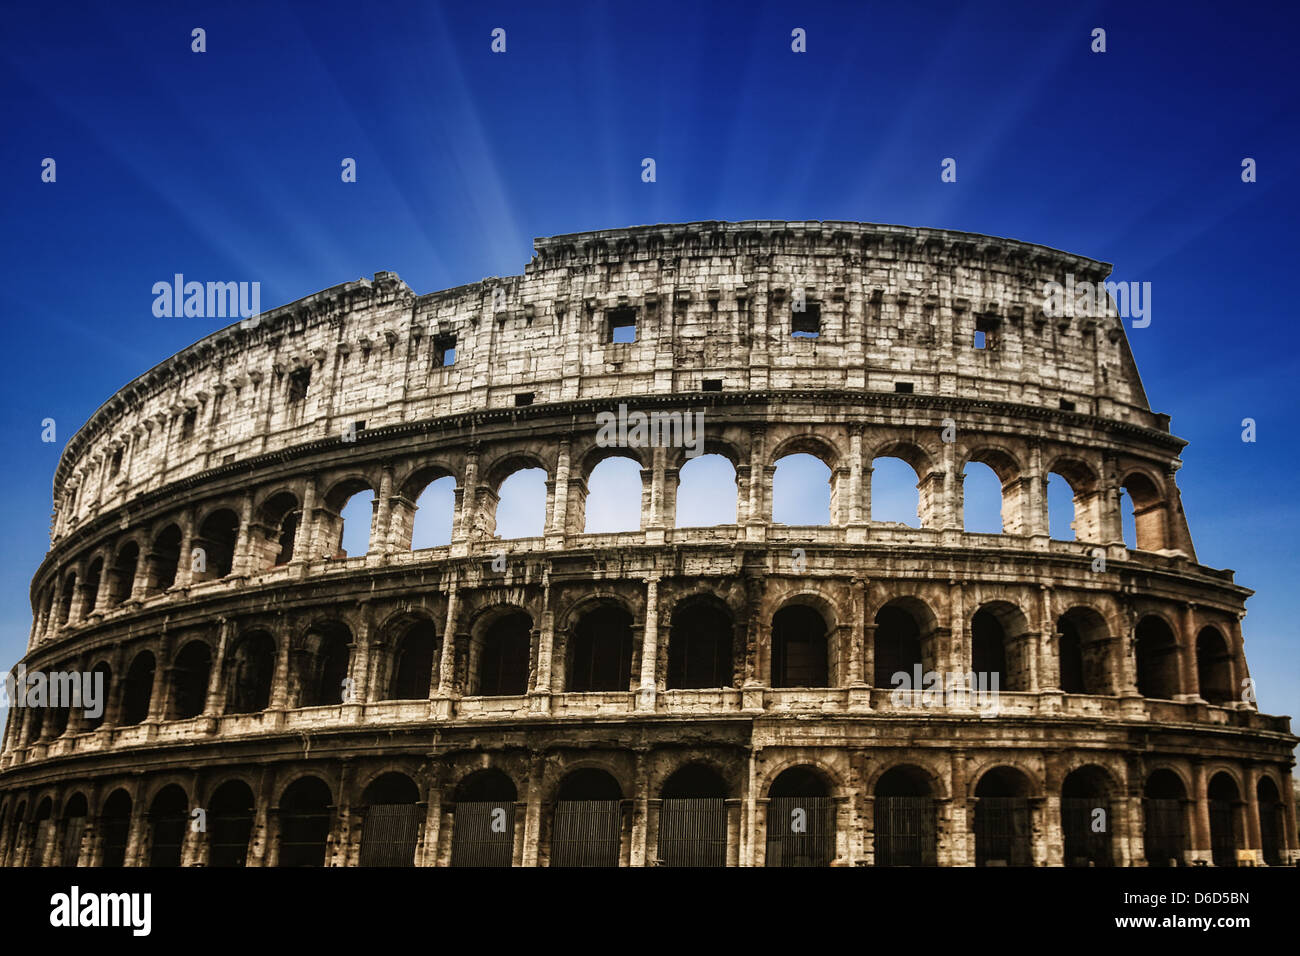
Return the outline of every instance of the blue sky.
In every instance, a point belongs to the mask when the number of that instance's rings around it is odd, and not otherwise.
[[[1262,710],[1300,713],[1300,666],[1295,655],[1297,450],[1289,430],[1297,419],[1293,225],[1299,218],[1295,7],[1266,12],[1236,5],[1083,3],[1066,12],[1046,3],[785,4],[613,3],[436,5],[432,3],[81,4],[8,3],[0,46],[0,196],[6,374],[0,377],[9,466],[5,471],[7,546],[0,551],[0,656],[6,666],[21,656],[30,623],[28,584],[48,545],[51,479],[61,446],[104,399],[136,375],[214,329],[221,320],[154,318],[151,285],[175,274],[261,282],[264,308],[387,268],[420,293],[523,270],[535,236],[644,223],[718,219],[848,219],[957,229],[1023,239],[1115,263],[1115,279],[1152,282],[1152,325],[1129,333],[1150,401],[1190,443],[1178,479],[1200,559],[1255,589],[1244,628]],[[957,183],[940,183],[940,160],[957,158]],[[340,182],[342,158],[357,159],[357,183]],[[1242,158],[1258,161],[1258,183],[1241,182]],[[192,28],[207,30],[207,53],[191,53]],[[1107,30],[1107,53],[1089,51],[1094,27]],[[1241,442],[1242,418],[1257,420],[1258,442]],[[57,422],[58,443],[40,442],[42,419]],[[807,30],[807,53],[790,51],[793,28]],[[640,181],[642,158],[656,159],[657,182]],[[57,160],[57,182],[41,183],[43,158]],[[493,28],[506,29],[506,53],[490,52]]]

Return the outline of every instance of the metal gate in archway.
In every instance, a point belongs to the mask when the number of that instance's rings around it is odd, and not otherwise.
[[[766,857],[765,865],[773,867],[828,867],[835,857],[835,806],[832,798],[823,796],[809,797],[787,796],[771,798],[768,805],[767,824]]]
[[[151,842],[149,856],[149,867],[179,867],[182,859],[183,845],[188,828],[189,818],[187,814],[168,812],[151,815]]]
[[[1236,866],[1236,843],[1233,824],[1233,805],[1230,801],[1212,799],[1208,800],[1212,858],[1214,866],[1219,867]]]
[[[417,804],[372,804],[366,808],[362,829],[359,865],[363,867],[413,867],[420,826],[425,814],[424,808]]]
[[[515,803],[511,801],[464,801],[455,803],[453,818],[451,867],[510,867],[513,862],[513,840],[515,825]]]
[[[1153,867],[1178,866],[1184,864],[1187,845],[1186,816],[1182,799],[1145,798],[1143,802],[1144,820],[1144,854],[1148,865]]]
[[[693,867],[722,867],[726,865],[727,836],[727,817],[724,799],[718,798],[664,798],[660,806],[658,842],[658,860],[661,865]]]
[[[976,866],[1029,866],[1032,862],[1028,800],[1022,797],[982,797],[977,800],[975,811]]]
[[[927,796],[883,796],[875,798],[873,844],[875,866],[932,866],[936,864],[936,839],[935,806],[932,798]]]
[[[1061,820],[1064,843],[1064,865],[1069,866],[1113,866],[1111,829],[1112,817],[1108,800],[1103,797],[1069,797],[1061,799]]]
[[[556,867],[617,867],[620,863],[622,819],[621,800],[568,800],[556,803],[552,839],[550,865]]]

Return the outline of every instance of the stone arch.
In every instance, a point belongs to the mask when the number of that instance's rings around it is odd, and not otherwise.
[[[775,688],[814,687],[831,687],[831,662],[834,628],[814,602],[791,597],[771,617],[770,655],[771,659],[770,685]]]
[[[1213,772],[1207,767],[1208,778],[1206,793],[1208,805],[1212,862],[1216,866],[1237,866],[1236,851],[1245,845],[1245,811],[1242,784],[1235,770],[1226,768]]]
[[[1163,615],[1153,611],[1147,613],[1138,621],[1135,631],[1135,652],[1137,675],[1137,688],[1140,695],[1149,698],[1174,700],[1181,692],[1180,656],[1176,630]]]
[[[141,553],[140,545],[133,537],[118,543],[116,552],[111,560],[109,573],[110,579],[108,594],[108,607],[116,607],[133,597],[134,584],[138,569]]]
[[[636,644],[634,640],[634,618],[621,602],[605,600],[592,605],[574,616],[574,623],[565,642],[564,685],[567,692],[621,691],[632,689],[639,676],[633,673],[633,661]]]
[[[102,805],[100,813],[101,845],[101,866],[107,868],[124,867],[126,862],[131,818],[134,802],[128,790],[120,786],[115,788],[111,788]]]
[[[342,704],[351,698],[344,680],[350,675],[352,634],[350,627],[343,621],[336,618],[325,618],[308,626],[292,644],[290,658],[288,698],[293,707],[311,707]]]
[[[384,644],[389,651],[385,656],[381,697],[388,700],[415,700],[428,699],[437,688],[440,669],[442,643],[434,619],[424,611],[403,611],[383,625],[381,631],[385,636]]]
[[[167,523],[154,536],[148,557],[149,569],[147,580],[147,593],[152,594],[164,592],[171,588],[176,582],[181,559],[180,551],[182,540],[181,528],[175,523]]]
[[[1121,489],[1128,494],[1132,509],[1136,540],[1130,545],[1134,550],[1149,551],[1161,551],[1171,548],[1170,540],[1169,503],[1163,480],[1143,467],[1134,467],[1125,472],[1119,483]]]
[[[1058,641],[1057,646],[1059,687],[1066,694],[1114,695],[1119,685],[1119,667],[1112,649],[1115,643],[1111,638],[1109,625],[1101,613],[1088,605],[1073,605],[1057,618]]]
[[[735,666],[743,653],[743,634],[737,625],[737,618],[725,601],[710,593],[696,593],[679,598],[672,606],[668,636],[667,689],[690,689],[728,687],[736,685],[739,667]]]
[[[999,673],[998,686],[1004,691],[1027,691],[1031,689],[1031,667],[1036,650],[1028,618],[1019,607],[1007,600],[992,600],[982,603],[971,617],[971,669],[978,674],[988,674],[991,687],[992,674]]]
[[[76,866],[81,858],[85,834],[89,818],[89,801],[86,793],[81,790],[73,790],[65,795],[61,816],[63,832],[63,838],[59,853],[58,865],[66,867]]]
[[[255,520],[250,528],[249,546],[254,556],[252,567],[257,571],[288,564],[294,557],[296,540],[302,517],[301,505],[296,493],[282,488],[265,496],[254,509]]]
[[[1145,858],[1149,866],[1178,866],[1184,863],[1189,841],[1191,804],[1189,782],[1181,770],[1167,764],[1157,764],[1150,768],[1143,786],[1143,838]]]
[[[1102,543],[1105,536],[1103,532],[1099,475],[1088,463],[1069,452],[1057,456],[1048,463],[1045,469],[1045,486],[1046,504],[1049,510],[1048,523],[1049,536],[1054,539],[1069,540],[1065,535],[1056,533],[1059,529],[1052,523],[1052,513],[1055,509],[1052,477],[1059,477],[1065,484],[1071,496],[1069,528],[1073,531],[1073,539],[1081,542]]]
[[[837,820],[834,779],[817,763],[800,761],[773,775],[763,792],[768,796],[765,863],[768,867],[820,867],[830,865],[836,856]]]
[[[239,517],[235,509],[222,505],[210,509],[197,525],[197,532],[192,541],[191,555],[182,555],[182,560],[191,561],[191,579],[194,583],[222,579],[233,573],[240,527]]]
[[[937,864],[938,830],[935,797],[943,791],[930,769],[908,761],[898,761],[878,774],[869,792],[873,794],[873,831],[874,865],[879,866],[932,866]]]
[[[529,612],[515,605],[501,604],[482,609],[472,622],[467,657],[469,695],[474,696],[523,696],[530,686],[533,618]]]
[[[520,537],[512,532],[516,530],[544,533],[548,511],[545,484],[553,479],[553,472],[541,457],[529,451],[512,450],[501,454],[496,460],[482,470],[482,480],[476,491],[477,507],[474,512],[477,535],[486,538],[505,537],[499,530],[500,507],[503,499],[509,502],[513,497],[513,490],[504,488],[506,483],[521,473],[540,470],[543,484],[540,488],[528,489],[522,485],[518,490],[521,496],[527,495],[528,503],[511,505],[521,512],[526,511],[536,520],[540,520],[541,528],[509,529],[511,538]],[[572,527],[582,528],[581,520],[574,514]],[[524,537],[535,536],[527,533]]]
[[[623,795],[629,792],[617,776],[608,769],[591,766],[570,766],[557,782],[550,838],[549,865],[553,867],[591,866],[617,867],[621,859],[626,815],[623,811]]]
[[[672,514],[673,526],[678,528],[705,527],[736,524],[739,518],[740,490],[737,466],[727,456],[716,452],[706,452],[684,461],[678,468],[672,491]],[[719,505],[717,498],[724,498],[730,505]],[[730,471],[729,477],[724,472],[728,467]]]
[[[1061,784],[1061,824],[1063,836],[1063,858],[1066,866],[1111,866],[1115,865],[1112,821],[1118,809],[1116,801],[1122,791],[1119,783],[1108,769],[1098,763],[1083,763],[1067,772]]]
[[[993,766],[987,767],[976,777],[972,777],[975,808],[973,819],[976,865],[1030,866],[1033,860],[1032,831],[1029,799],[1041,791],[1036,788],[1034,778],[1012,762],[995,761]]]
[[[355,557],[378,548],[380,544],[376,536],[375,517],[378,501],[378,484],[368,475],[354,472],[337,476],[328,486],[321,500],[322,506],[318,510],[314,539],[317,549],[332,559]],[[366,527],[366,546],[353,555],[345,546],[345,536],[353,532],[354,522]],[[370,494],[370,514],[364,514],[364,506],[353,505],[354,498]],[[361,513],[349,517],[343,513],[350,509],[361,509]]]
[[[331,787],[320,776],[310,772],[303,772],[282,788],[277,802],[279,825],[279,846],[278,865],[282,867],[319,867],[324,865],[332,819],[333,799]]]
[[[455,535],[458,504],[463,492],[461,478],[449,463],[434,460],[418,464],[403,478],[394,484],[398,491],[392,499],[389,520],[389,536],[395,550],[421,550],[425,548],[443,546]],[[437,496],[445,495],[448,489],[451,493],[450,509],[435,512],[432,507]],[[446,526],[446,542],[442,542],[444,521]]]
[[[270,706],[276,663],[277,641],[267,630],[255,627],[241,634],[232,646],[225,662],[225,683],[227,690],[226,713],[231,715],[261,712]]]
[[[382,866],[413,867],[426,812],[419,787],[409,774],[400,770],[385,769],[373,777],[361,791],[357,809],[362,817],[358,864],[363,867]]]
[[[1230,703],[1235,699],[1233,675],[1233,655],[1228,641],[1219,628],[1213,625],[1206,625],[1199,630],[1196,640],[1196,659],[1200,696],[1209,703],[1222,706]]]
[[[149,828],[149,845],[148,866],[153,867],[177,867],[181,865],[183,848],[189,827],[189,798],[182,786],[173,782],[160,786],[149,802],[148,822]]]
[[[938,625],[936,616],[927,603],[916,596],[902,595],[886,600],[876,612],[873,619],[874,627],[872,638],[873,660],[873,682],[876,687],[896,686],[892,676],[900,671],[908,674],[915,686],[914,668],[919,665],[923,674],[937,668],[938,656],[935,638]]]
[[[208,802],[208,854],[207,865],[211,867],[241,867],[246,866],[255,817],[256,805],[253,787],[248,780],[236,775],[225,778],[214,788]]]
[[[146,648],[136,653],[126,672],[122,692],[120,725],[133,725],[142,723],[149,717],[157,662],[154,653]]]
[[[1286,805],[1281,797],[1282,789],[1268,772],[1261,774],[1256,783],[1256,798],[1258,807],[1261,851],[1264,864],[1268,866],[1282,866],[1286,848]]]
[[[993,473],[999,483],[1001,525],[1000,534],[1027,534],[1023,512],[1025,491],[1020,480],[1023,470],[1019,460],[1009,449],[993,444],[981,444],[974,447],[962,460],[957,470],[958,474],[964,476],[968,465],[975,463],[987,466]],[[962,513],[966,518],[970,516],[969,497],[963,490],[962,499]]]
[[[617,453],[604,456],[578,484],[570,483],[570,497],[569,506],[575,509],[575,520],[581,515],[583,533],[619,533],[641,529],[645,492],[643,478],[644,466],[636,456],[621,453],[625,449],[607,449]]]
[[[206,707],[208,690],[211,678],[212,654],[210,643],[200,638],[194,638],[184,643],[173,659],[169,719],[188,719],[196,717],[203,713]]]

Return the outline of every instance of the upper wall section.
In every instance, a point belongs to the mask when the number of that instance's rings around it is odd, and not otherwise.
[[[539,239],[524,274],[418,296],[392,272],[343,284],[218,331],[155,367],[117,392],[68,443],[55,475],[53,541],[94,515],[143,493],[214,467],[343,432],[353,421],[371,428],[515,404],[530,392],[532,403],[698,392],[706,379],[726,391],[824,388],[913,393],[1061,408],[1166,431],[1168,419],[1150,412],[1119,317],[1049,319],[1043,312],[1045,282],[1104,281],[1110,265],[1023,242],[955,232],[857,223],[709,222],[609,230]],[[819,327],[817,338],[792,337],[792,306],[800,290]],[[611,325],[634,320],[636,342],[612,342]],[[976,329],[987,331],[986,348],[975,348]]]

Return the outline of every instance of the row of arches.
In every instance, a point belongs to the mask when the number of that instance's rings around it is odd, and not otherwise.
[[[763,473],[742,459],[740,446],[719,439],[698,458],[680,458],[678,449],[594,448],[562,467],[526,451],[507,452],[484,468],[422,463],[399,479],[390,467],[379,476],[346,472],[323,483],[319,495],[314,481],[274,487],[234,504],[218,502],[125,536],[68,562],[39,590],[34,603],[34,633],[38,636],[175,587],[268,570],[292,562],[442,546],[457,538],[533,538],[552,532],[572,534],[633,531],[650,526],[702,527],[760,520],[795,525],[842,525],[855,521],[933,528],[949,527],[982,533],[1033,534],[1105,544],[1123,540],[1144,552],[1191,545],[1175,534],[1181,514],[1167,479],[1135,464],[1108,491],[1095,467],[1065,454],[1044,467],[1044,477],[1030,476],[1013,452],[995,445],[974,449],[958,460],[955,485],[944,485],[939,454],[905,441],[889,441],[861,458],[858,471],[832,439],[805,433],[779,443]],[[1114,505],[1127,517],[1107,518]],[[1119,508],[1118,497],[1126,496],[1131,508]],[[945,507],[956,507],[958,514],[945,517]],[[958,500],[943,506],[946,494]]]
[[[29,817],[25,799],[5,807],[0,826],[4,857],[10,865],[276,866],[409,866],[439,862],[436,847],[421,853],[432,816],[418,784],[407,774],[389,770],[370,780],[353,806],[340,807],[327,781],[310,773],[296,778],[281,793],[272,814],[259,814],[253,790],[242,778],[218,784],[204,808],[194,807],[182,786],[168,783],[138,809],[124,788],[110,792],[92,822],[85,793],[76,790],[63,801],[57,817],[52,797],[44,796]],[[1059,787],[1056,820],[1045,819],[1043,796],[1025,773],[1012,765],[991,766],[974,783],[967,822],[971,860],[977,866],[1026,866],[1035,864],[1035,842],[1049,832],[1060,842],[1060,861],[1067,866],[1118,866],[1117,841],[1123,794],[1104,768],[1088,764],[1070,772]],[[1272,776],[1260,776],[1255,788],[1258,839],[1251,839],[1250,808],[1232,774],[1220,771],[1209,779],[1201,831],[1196,804],[1178,773],[1164,767],[1148,774],[1140,797],[1143,862],[1149,866],[1186,866],[1193,848],[1208,839],[1209,859],[1215,866],[1237,866],[1238,851],[1252,847],[1267,866],[1288,861],[1285,806]],[[598,767],[582,767],[565,774],[546,803],[537,862],[554,867],[619,866],[625,862],[633,800],[612,773]],[[653,864],[668,866],[716,867],[734,864],[740,793],[709,763],[688,762],[667,777],[655,799]],[[834,782],[816,765],[795,765],[778,774],[766,791],[762,818],[765,866],[830,866],[842,853],[838,838],[848,816]],[[868,834],[876,866],[937,866],[944,829],[953,825],[940,786],[922,766],[902,763],[882,772],[871,791]],[[526,815],[515,781],[501,769],[487,767],[466,774],[441,801],[437,811],[450,816],[450,845],[440,858],[449,866],[511,866],[520,863],[518,842]]]
[[[108,690],[108,703],[99,716],[77,719],[75,732],[161,720],[257,713],[271,708],[294,709],[376,700],[425,700],[450,691],[477,697],[521,696],[539,688],[558,693],[631,692],[643,684],[644,631],[622,600],[606,597],[589,602],[557,634],[543,678],[539,676],[540,634],[529,611],[513,605],[489,606],[448,649],[438,626],[425,612],[405,612],[387,623],[359,666],[356,634],[342,619],[322,618],[294,636],[253,626],[235,634],[218,660],[211,640],[197,636],[179,642],[159,666],[158,649],[140,649],[117,675],[107,659],[92,665]],[[866,629],[864,682],[883,689],[899,686],[898,676],[939,672],[972,672],[1000,691],[1019,692],[1055,688],[1066,694],[1113,696],[1126,692],[1126,651],[1101,614],[1089,607],[1071,607],[1056,620],[1054,673],[1038,674],[1042,640],[1021,608],[1006,600],[985,601],[968,618],[969,646],[964,659],[953,660],[950,636],[925,601],[907,595],[885,602]],[[747,651],[747,622],[725,602],[705,593],[679,600],[656,639],[656,681],[666,690],[741,687],[752,664]],[[840,631],[830,606],[793,599],[775,611],[758,652],[766,662],[758,683],[774,688],[818,688],[844,685],[848,674]],[[1148,613],[1137,620],[1132,650],[1136,693],[1155,700],[1185,696],[1183,656],[1178,637],[1164,617]],[[1227,636],[1208,624],[1198,631],[1193,645],[1197,692],[1210,704],[1231,705],[1241,676]],[[25,708],[21,744],[63,735],[73,715],[65,708]]]

